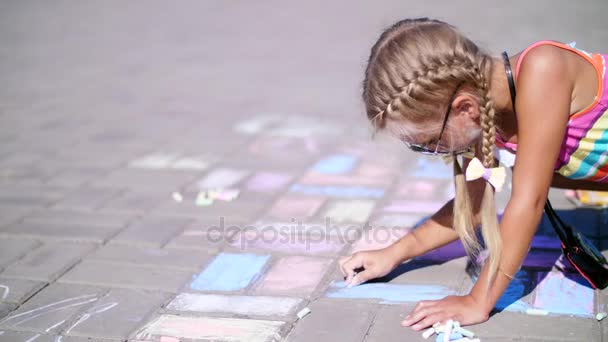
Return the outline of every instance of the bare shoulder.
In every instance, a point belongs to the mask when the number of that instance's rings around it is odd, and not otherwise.
[[[547,44],[534,47],[526,53],[523,60],[521,61],[520,72],[518,79],[518,84],[531,81],[535,82],[550,81],[559,81],[559,83],[565,83],[568,81],[571,69],[570,59],[573,54],[557,46]],[[574,77],[569,81],[574,83]]]

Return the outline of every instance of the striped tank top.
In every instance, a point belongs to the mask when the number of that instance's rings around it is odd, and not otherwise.
[[[591,53],[575,48],[575,43],[565,44],[552,41],[540,41],[530,46],[523,51],[517,63],[516,72],[517,76],[524,57],[532,48],[541,45],[553,45],[573,52],[583,57],[593,65],[598,76],[598,89],[593,103],[579,112],[570,115],[565,135],[555,167],[555,171],[565,177],[572,179],[583,179],[603,183],[608,183],[608,79],[606,73],[606,63],[608,55],[603,54]],[[505,142],[502,137],[497,136],[497,148],[504,150],[516,151],[516,144]]]

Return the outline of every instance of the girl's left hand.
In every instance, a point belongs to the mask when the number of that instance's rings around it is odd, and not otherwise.
[[[464,296],[449,296],[439,300],[419,302],[415,308],[406,318],[402,323],[403,326],[411,326],[413,330],[418,331],[429,327],[438,322],[442,323],[450,319],[457,321],[462,325],[468,325],[480,323],[487,321],[489,317],[489,313],[469,294]]]

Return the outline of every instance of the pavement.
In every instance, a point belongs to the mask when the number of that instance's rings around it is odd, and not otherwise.
[[[360,99],[360,83],[369,49],[383,28],[402,17],[431,16],[453,23],[491,52],[516,52],[537,39],[575,40],[582,49],[607,52],[608,30],[602,19],[608,8],[606,1],[458,1],[309,1],[305,2],[247,1],[62,1],[2,1],[0,2],[0,219],[0,341],[55,342],[108,341],[421,341],[422,336],[398,324],[418,300],[467,293],[472,285],[465,254],[458,242],[405,263],[385,278],[353,288],[344,287],[336,260],[357,250],[382,248],[409,232],[453,195],[450,166],[439,159],[419,157],[388,138],[372,140]],[[593,290],[560,256],[559,244],[547,223],[543,221],[523,267],[488,322],[469,327],[484,341],[608,341],[608,322],[595,320],[595,315],[606,310],[608,291]],[[556,208],[603,250],[607,249],[608,210],[574,208],[561,191],[550,192]],[[508,201],[508,189],[499,196],[499,208]],[[297,314],[307,307],[311,312],[301,319]]]

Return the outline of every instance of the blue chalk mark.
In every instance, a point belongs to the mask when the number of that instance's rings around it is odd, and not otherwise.
[[[573,315],[589,317],[594,316],[594,290],[575,281],[567,278],[559,277],[546,277],[539,286],[537,291],[535,304],[537,308],[546,310],[552,313]],[[576,276],[582,282],[583,277]]]
[[[454,333],[450,334],[450,339],[448,340],[452,341],[460,339],[464,338],[463,337],[463,335],[459,333]],[[443,342],[444,340],[445,333],[441,332],[442,333],[437,334],[436,341],[437,342]]]
[[[387,304],[405,302],[417,302],[423,300],[434,300],[441,299],[449,295],[455,294],[453,290],[443,286],[433,285],[402,285],[382,283],[368,283],[348,288],[344,282],[340,281],[332,283],[325,297],[334,298],[367,299],[380,299],[382,304]]]
[[[440,159],[434,161],[424,158],[418,158],[416,167],[410,175],[411,176],[423,178],[437,179],[444,180],[453,178],[453,171],[451,166],[446,164]]]
[[[310,195],[318,195],[331,197],[352,198],[382,198],[385,192],[383,189],[361,186],[326,186],[312,185],[294,184],[290,187],[290,191]]]
[[[318,173],[329,174],[342,174],[350,172],[354,167],[356,161],[354,157],[349,155],[334,155],[323,159],[316,163],[313,167],[313,171]]]
[[[203,272],[198,275],[190,285],[191,289],[202,291],[208,290],[221,291],[233,291],[242,289],[248,286],[258,275],[270,257],[269,255],[244,254],[220,253],[205,269]]]
[[[519,271],[511,282],[508,287],[500,298],[495,305],[495,309],[502,310],[518,312],[525,312],[531,306],[520,299],[525,295],[526,287],[526,283],[529,283],[530,279],[529,273],[525,271]]]

